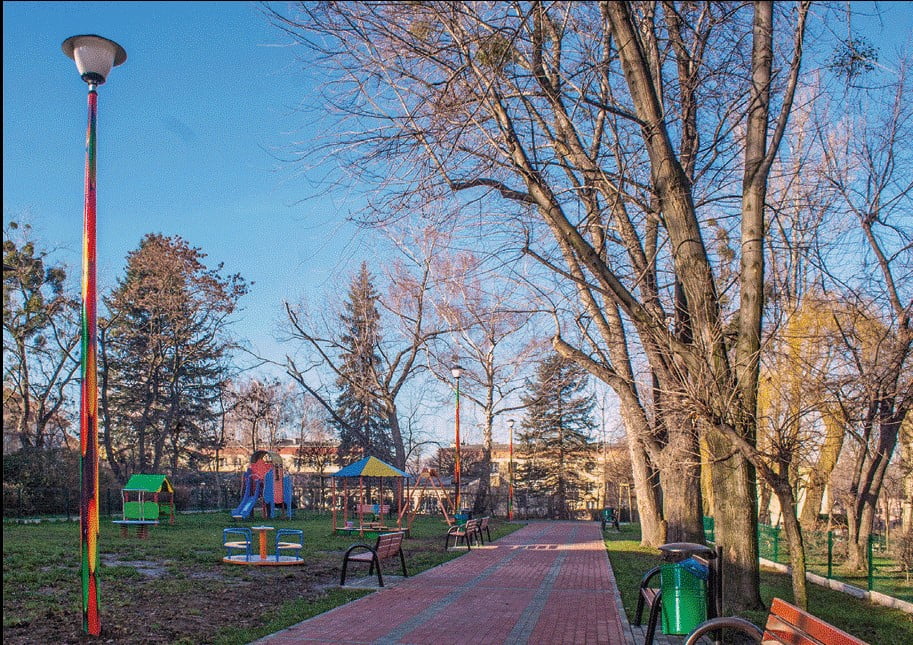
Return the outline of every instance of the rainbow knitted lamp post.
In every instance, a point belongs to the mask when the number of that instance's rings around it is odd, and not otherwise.
[[[126,53],[122,47],[113,41],[94,35],[81,35],[68,38],[62,45],[63,52],[75,62],[81,77],[88,85],[88,121],[86,142],[85,195],[84,215],[81,332],[80,465],[81,487],[80,509],[81,565],[83,628],[89,635],[98,636],[101,631],[98,585],[96,574],[98,549],[99,505],[98,476],[98,439],[97,416],[98,405],[96,351],[97,340],[96,255],[96,140],[97,86],[104,83],[112,67],[122,64],[126,59]]]

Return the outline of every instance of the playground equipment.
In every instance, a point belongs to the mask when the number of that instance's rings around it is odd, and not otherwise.
[[[388,531],[392,527],[384,526],[384,517],[389,511],[391,507],[385,496],[384,483],[386,479],[394,479],[394,484],[390,490],[396,503],[397,511],[396,529],[400,529],[404,512],[403,499],[404,482],[410,475],[374,457],[366,457],[341,469],[332,476],[332,488],[333,530],[337,533],[358,533],[362,536],[365,532],[378,533]],[[372,483],[376,484],[376,503],[369,499],[369,488]],[[353,519],[349,520],[350,506],[354,509]],[[337,482],[342,482],[342,491],[337,490]],[[357,480],[357,488],[349,487]],[[342,512],[340,519],[339,514],[340,508]]]
[[[169,518],[169,523],[174,524],[174,489],[166,476],[153,474],[133,474],[122,490],[123,511],[121,520],[112,521],[121,527],[121,536],[126,537],[129,526],[137,526],[137,536],[144,538],[148,536],[148,526],[159,524],[159,518],[165,515],[164,510]]]
[[[432,500],[443,515],[448,525],[452,526],[456,521],[453,509],[453,503],[436,470],[429,468],[424,468],[409,491],[406,512],[408,512],[407,529],[411,529],[412,524],[417,513],[428,506],[428,502]]]
[[[277,504],[284,505],[288,519],[292,517],[292,503],[293,487],[291,475],[285,473],[281,456],[277,453],[261,450],[252,454],[250,466],[244,474],[242,482],[242,498],[240,504],[231,512],[232,518],[241,519],[248,518],[259,500],[262,504],[263,518],[277,516]]]
[[[222,535],[222,545],[226,550],[226,554],[222,559],[223,563],[259,566],[282,566],[302,564],[304,560],[301,556],[304,539],[303,531],[299,529],[281,528],[276,532],[274,554],[269,554],[267,548],[267,533],[276,529],[271,526],[254,526],[252,527],[232,527],[224,529]],[[254,551],[254,530],[258,533],[258,550]],[[292,551],[292,555],[283,555],[288,551]]]

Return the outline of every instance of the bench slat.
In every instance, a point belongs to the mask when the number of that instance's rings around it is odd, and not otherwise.
[[[863,641],[796,607],[778,598],[774,598],[772,603],[765,630],[765,638],[789,645],[867,645]]]

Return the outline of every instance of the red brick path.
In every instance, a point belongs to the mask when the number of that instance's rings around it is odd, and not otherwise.
[[[625,644],[622,625],[614,599],[615,585],[598,522],[534,522],[503,538],[442,565],[257,641],[257,645],[285,645],[301,643],[352,644],[494,644]]]

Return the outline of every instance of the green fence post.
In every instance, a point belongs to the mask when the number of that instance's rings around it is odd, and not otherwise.
[[[833,550],[833,531],[828,531],[827,536],[827,578],[830,579],[832,578]]]

